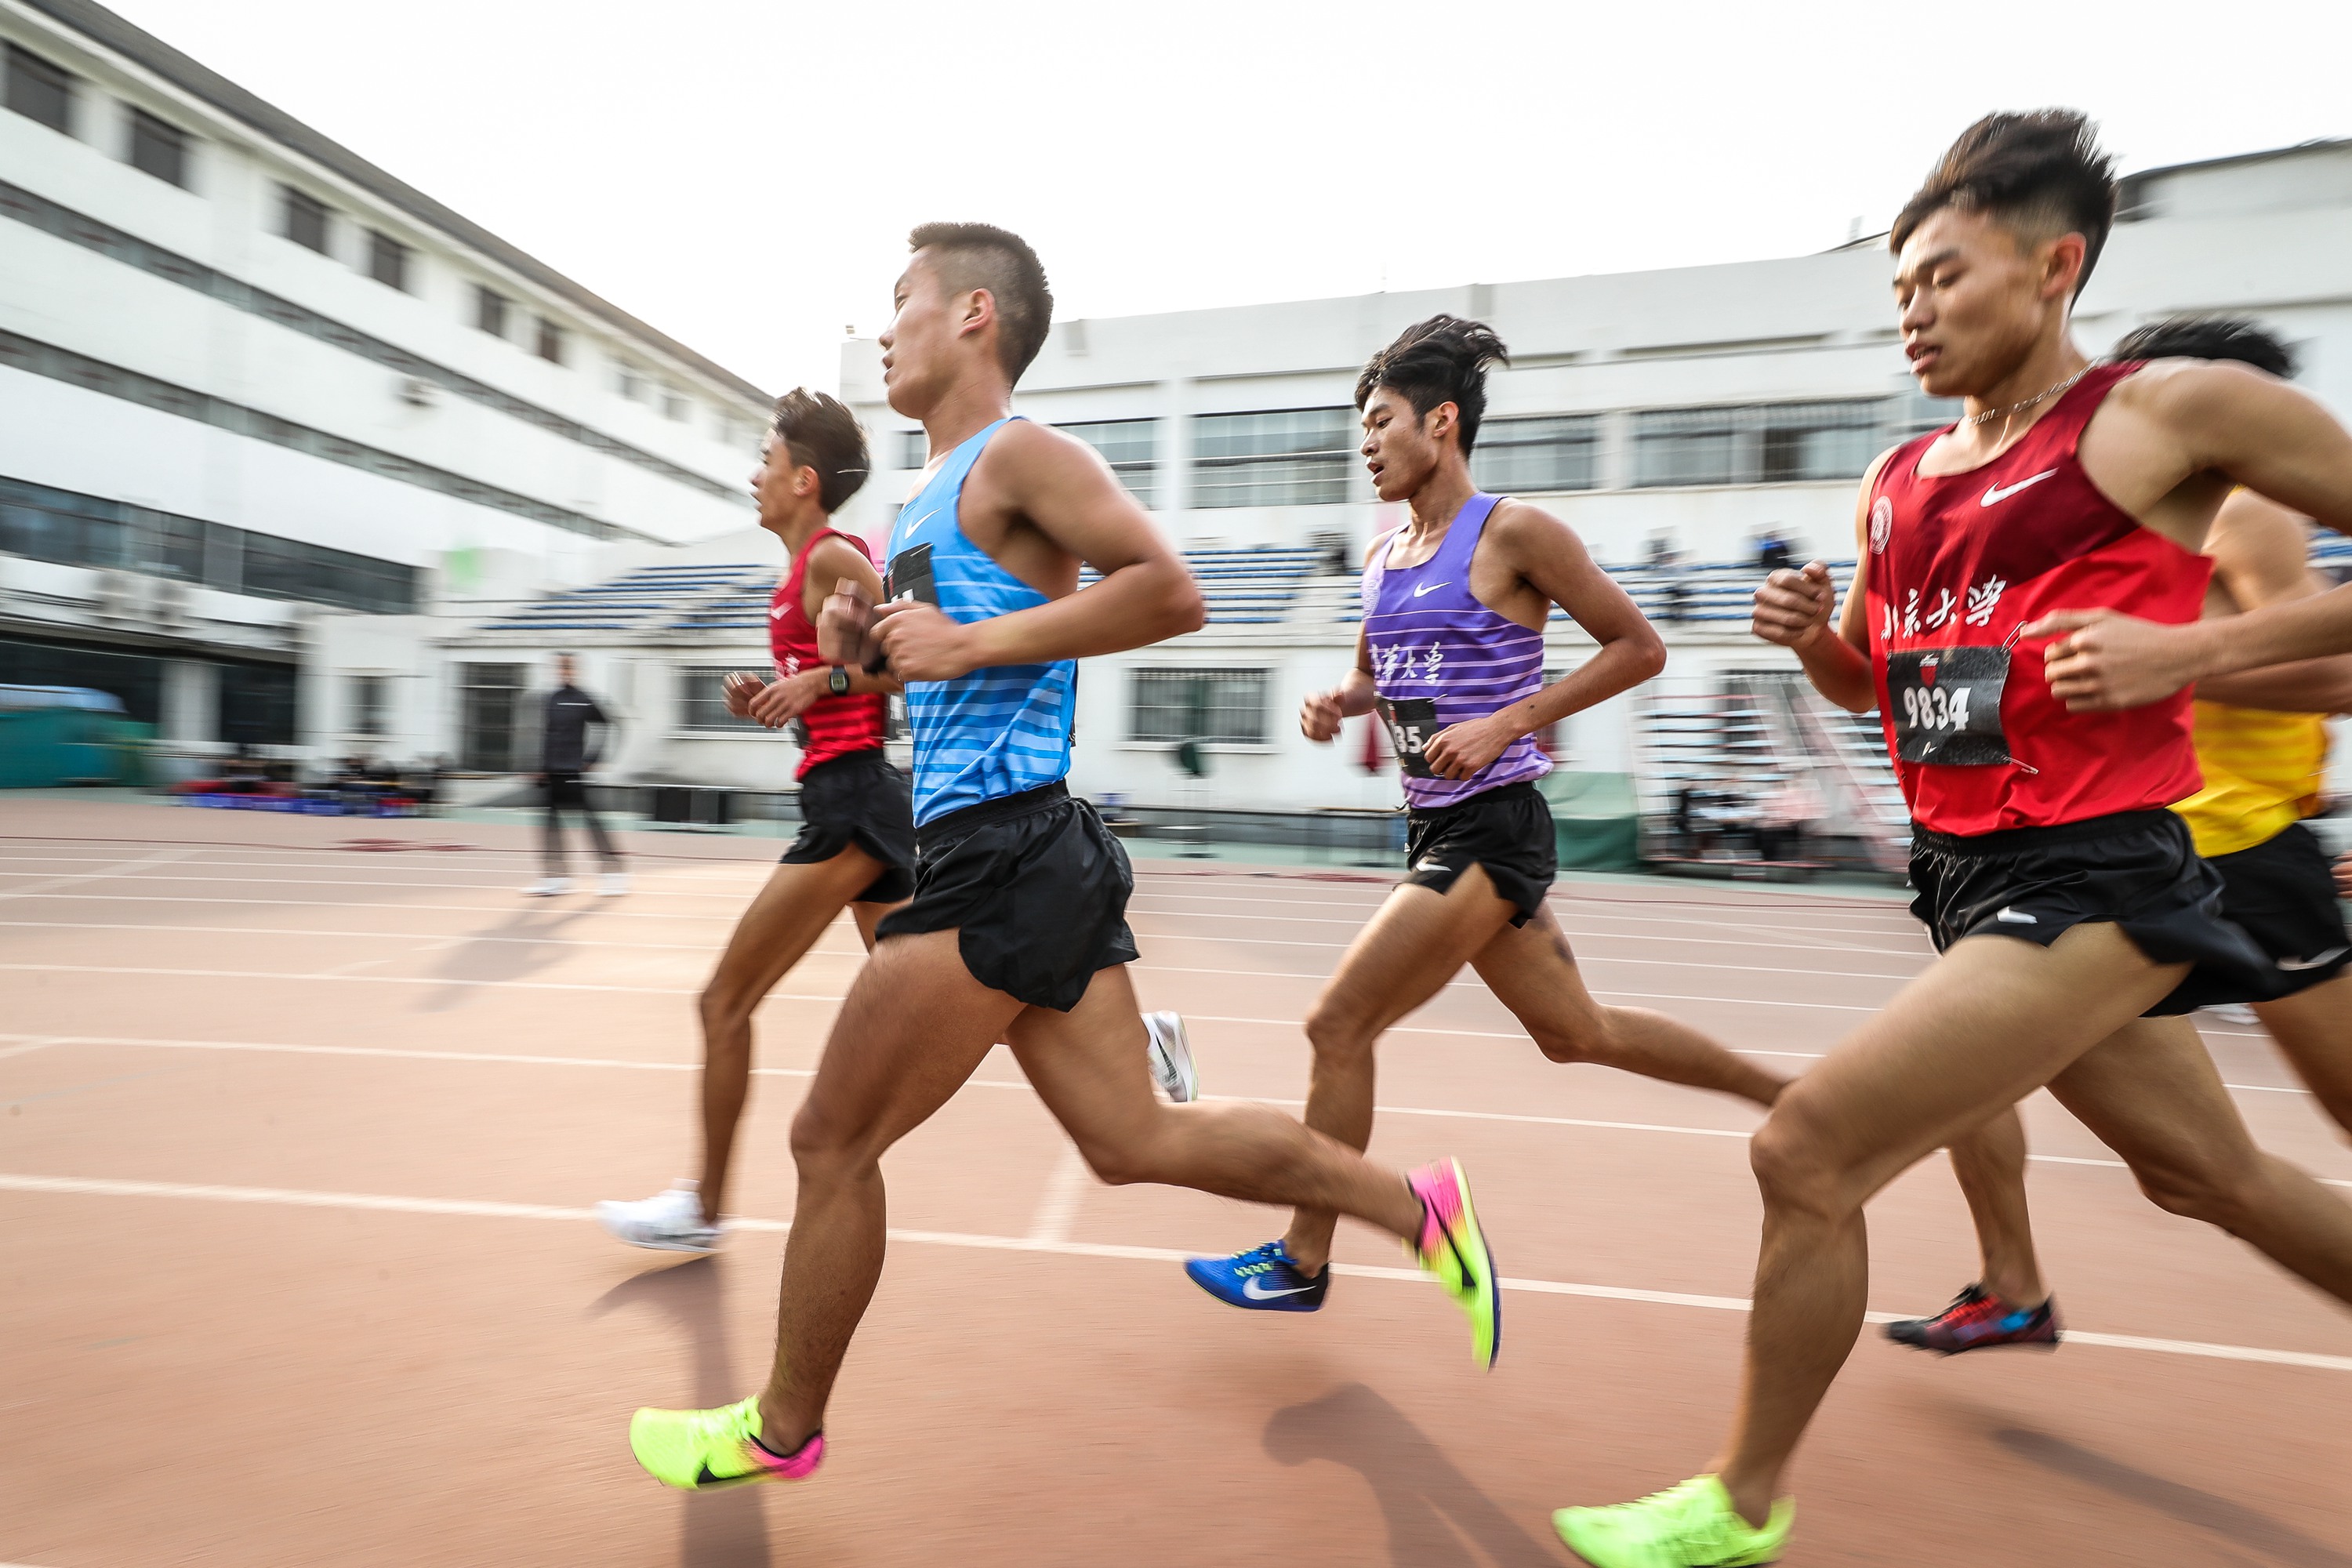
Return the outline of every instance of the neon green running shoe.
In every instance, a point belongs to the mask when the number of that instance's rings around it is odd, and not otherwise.
[[[632,1417],[629,1435],[632,1450],[640,1466],[665,1485],[684,1489],[708,1489],[761,1481],[806,1479],[824,1459],[823,1432],[814,1433],[793,1455],[779,1457],[758,1443],[761,1424],[756,1395],[737,1404],[714,1409],[686,1411],[641,1408]]]
[[[1774,1502],[1768,1522],[1759,1529],[1747,1524],[1717,1476],[1703,1475],[1635,1502],[1602,1508],[1567,1508],[1554,1512],[1552,1524],[1565,1545],[1595,1568],[1750,1568],[1777,1562],[1786,1544],[1793,1520],[1794,1500],[1784,1496]]]
[[[1423,1215],[1420,1237],[1405,1249],[1421,1268],[1437,1278],[1471,1321],[1474,1338],[1474,1354],[1483,1366],[1491,1368],[1498,1352],[1501,1330],[1501,1293],[1492,1254],[1476,1219],[1466,1178],[1458,1163],[1449,1158],[1408,1173],[1407,1184],[1423,1204]]]

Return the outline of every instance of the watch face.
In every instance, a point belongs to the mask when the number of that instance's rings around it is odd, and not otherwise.
[[[850,679],[847,669],[842,667],[835,667],[828,676],[828,687],[835,695],[846,695],[850,688]]]

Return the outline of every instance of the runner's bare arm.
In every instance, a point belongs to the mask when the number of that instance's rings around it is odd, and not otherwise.
[[[1557,604],[1599,645],[1594,654],[1560,679],[1483,718],[1450,725],[1427,742],[1423,753],[1433,771],[1444,777],[1468,777],[1495,760],[1510,743],[1605,700],[1659,673],[1667,657],[1662,638],[1622,586],[1597,565],[1574,529],[1546,510],[1521,501],[1507,500],[1496,504],[1479,543],[1482,551],[1491,544],[1518,580],[1540,596],[1540,615]]]
[[[2129,458],[2166,491],[2198,473],[2217,472],[2338,532],[2352,534],[2352,436],[2315,400],[2288,384],[2240,365],[2213,362],[2170,364],[2132,398],[2131,410],[2150,435],[2130,444]],[[2164,626],[2095,609],[2061,611],[2022,629],[2026,637],[2063,632],[2044,647],[2052,691],[2074,711],[2130,708],[2159,700],[2194,681],[2266,666],[2352,652],[2352,587],[2181,626]]]
[[[1374,709],[1376,695],[1367,637],[1360,627],[1356,663],[1339,687],[1309,694],[1302,704],[1300,719],[1302,731],[1309,740],[1324,743],[1337,737],[1342,719],[1367,714]]]
[[[1099,582],[1039,606],[963,625],[926,605],[898,604],[878,606],[877,630],[895,672],[906,679],[934,681],[957,678],[975,668],[1087,657],[1146,646],[1200,628],[1204,620],[1203,600],[1185,563],[1090,447],[1074,437],[1024,420],[1011,423],[991,443],[973,473],[975,485],[985,476],[987,504],[1022,519],[1055,550],[1100,572]]]
[[[2213,523],[2206,552],[2214,561],[2215,581],[2235,612],[2309,597],[2326,590],[2328,584],[2310,569],[2304,520],[2277,504],[2242,488],[2225,500]],[[2352,654],[2336,656],[2200,679],[2196,693],[2201,699],[2277,711],[2335,712],[2352,710]]]
[[[1866,714],[1877,707],[1876,687],[1868,663],[1865,584],[1869,560],[1868,513],[1877,475],[1892,451],[1875,458],[1864,477],[1855,506],[1856,566],[1832,635],[1831,626],[1835,598],[1834,582],[1825,563],[1815,560],[1801,570],[1778,569],[1757,590],[1751,630],[1760,638],[1795,650],[1811,682],[1824,698],[1849,711]]]

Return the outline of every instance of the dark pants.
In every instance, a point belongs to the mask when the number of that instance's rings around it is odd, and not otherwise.
[[[590,801],[582,773],[552,771],[546,773],[546,811],[542,839],[542,856],[546,875],[552,877],[564,875],[565,857],[560,828],[559,813],[568,808],[583,818],[597,855],[608,869],[618,869],[622,863]]]
[[[1759,858],[1767,863],[1796,858],[1801,854],[1804,830],[1801,823],[1783,826],[1760,826],[1756,829]]]

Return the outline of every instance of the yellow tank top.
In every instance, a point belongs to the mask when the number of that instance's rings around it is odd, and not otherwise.
[[[2201,790],[2171,807],[2188,821],[2198,854],[2208,858],[2249,848],[2265,842],[2318,808],[2328,741],[2325,716],[2255,710],[2200,700],[2194,703],[2194,746],[2204,781]]]

